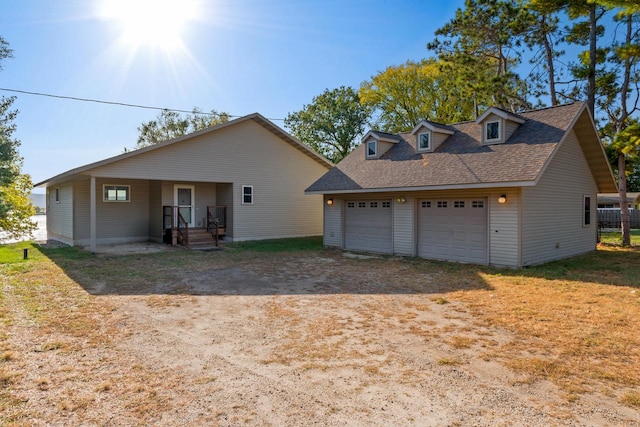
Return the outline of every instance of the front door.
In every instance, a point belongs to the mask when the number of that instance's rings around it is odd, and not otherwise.
[[[174,185],[174,205],[178,207],[178,211],[191,228],[195,226],[195,211],[194,190],[194,186],[184,185]]]

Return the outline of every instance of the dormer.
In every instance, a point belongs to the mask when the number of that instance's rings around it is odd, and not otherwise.
[[[454,133],[454,131],[444,125],[424,120],[423,119],[410,133],[416,137],[416,149],[417,153],[432,152],[437,149],[439,145],[443,143],[448,137]]]
[[[375,159],[379,158],[401,140],[399,136],[387,133],[374,131],[370,131],[363,137],[363,142],[365,146],[365,159]]]
[[[521,124],[525,123],[525,119],[519,116],[507,112],[495,107],[491,107],[475,121],[482,126],[482,145],[498,144],[506,142],[519,126]]]

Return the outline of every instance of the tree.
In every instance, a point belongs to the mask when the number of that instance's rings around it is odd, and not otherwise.
[[[314,150],[335,163],[339,162],[353,150],[363,135],[371,115],[370,108],[361,104],[359,95],[353,88],[343,86],[332,90],[326,89],[321,95],[314,97],[311,103],[303,106],[302,110],[288,114],[284,123],[294,136]]]
[[[514,1],[486,0],[465,0],[465,9],[458,9],[454,18],[435,32],[436,36],[434,41],[427,44],[427,48],[436,52],[442,62],[448,65],[446,72],[453,73],[458,77],[458,84],[465,89],[467,102],[472,102],[477,116],[481,109],[491,106],[496,106],[516,112],[531,107],[527,99],[528,92],[526,82],[520,79],[514,70],[521,62],[521,53],[518,49],[524,41],[524,35],[531,20],[530,11]]]
[[[424,59],[419,62],[410,61],[398,66],[391,66],[361,84],[359,93],[362,104],[373,109],[378,115],[376,122],[378,130],[396,133],[412,129],[418,123],[424,119],[447,123],[457,122],[474,118],[473,105],[463,101],[464,95],[452,74],[442,71],[442,64],[434,59]]]
[[[557,12],[549,11],[543,8],[537,8],[535,4],[528,4],[531,12],[527,17],[530,22],[527,29],[524,34],[524,40],[528,48],[532,51],[533,55],[529,62],[534,65],[534,69],[531,74],[531,81],[542,89],[535,95],[539,97],[545,93],[544,85],[548,85],[547,93],[553,106],[560,104],[557,83],[558,74],[556,62],[565,52],[557,49],[558,44],[562,42],[563,38],[560,33],[559,22]]]
[[[640,152],[640,123],[634,115],[639,112],[640,95],[638,91],[640,80],[640,12],[631,13],[624,9],[616,15],[615,20],[619,25],[622,35],[621,40],[616,40],[607,51],[608,55],[606,63],[609,67],[598,73],[596,83],[597,95],[597,107],[603,113],[605,123],[601,130],[602,138],[609,142],[609,147],[616,155],[621,212],[622,245],[630,245],[630,218],[628,206],[625,202],[627,197],[627,159],[635,160]]]
[[[10,110],[16,97],[1,97],[0,102],[0,229],[8,233],[10,237],[19,237],[32,232],[37,225],[29,219],[35,212],[33,205],[28,197],[33,187],[30,176],[21,172],[23,161],[18,152],[20,141],[12,137],[16,127],[14,121],[18,113],[18,110]],[[2,59],[12,58],[12,51],[6,41],[0,36],[0,69],[2,69]]]
[[[228,113],[212,110],[208,114],[197,108],[193,108],[192,113],[184,117],[179,113],[168,110],[164,110],[158,115],[156,119],[144,123],[137,129],[140,133],[137,142],[136,148],[140,148],[168,140],[228,121],[230,117]]]

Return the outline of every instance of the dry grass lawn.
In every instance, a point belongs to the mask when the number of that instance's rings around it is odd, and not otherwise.
[[[320,420],[326,425],[467,425],[640,425],[640,249],[603,246],[595,253],[528,269],[513,270],[388,257],[345,257],[342,252],[322,249],[317,238],[235,245],[222,252],[197,253],[177,250],[154,254],[96,255],[71,248],[45,249],[28,243],[0,246],[0,425],[298,425]],[[29,247],[29,260],[22,260],[22,247]]]

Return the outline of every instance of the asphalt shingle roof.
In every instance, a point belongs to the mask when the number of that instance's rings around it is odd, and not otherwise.
[[[520,113],[519,117],[526,119],[504,144],[483,145],[481,141],[482,126],[473,121],[446,126],[455,132],[432,153],[416,153],[416,137],[408,133],[397,134],[401,140],[378,159],[366,159],[362,143],[348,156],[308,188],[307,192],[371,190],[376,189],[459,185],[490,184],[530,181],[536,180],[559,143],[583,107],[583,102]]]

